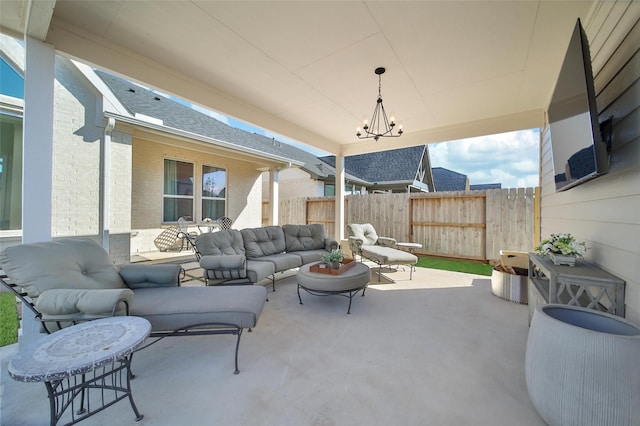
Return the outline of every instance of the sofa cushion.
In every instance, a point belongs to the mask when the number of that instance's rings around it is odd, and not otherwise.
[[[247,278],[254,284],[276,273],[275,264],[271,262],[265,262],[257,260],[247,260]]]
[[[222,230],[217,232],[208,232],[197,235],[195,243],[196,247],[202,256],[211,255],[244,255],[245,251],[243,237],[239,230]]]
[[[240,231],[244,242],[245,252],[248,259],[255,259],[271,255],[282,253],[285,251],[285,239],[282,227],[278,226],[268,226],[259,228],[247,228]]]
[[[363,224],[347,224],[349,235],[363,241],[362,245],[373,245],[377,243],[378,237],[374,227],[368,223]]]
[[[129,306],[133,305],[134,292],[129,289],[124,288],[120,289],[102,289],[98,290],[72,289],[53,289],[43,292],[37,299],[35,304],[37,309],[45,315],[52,315],[67,316],[67,320],[71,316],[76,317],[78,314],[111,316],[114,312],[118,315],[126,315],[127,311],[127,305],[118,302],[124,301]]]
[[[296,268],[302,265],[301,257],[294,254],[288,253],[282,253],[261,257],[253,260],[256,262],[271,262],[275,267],[275,272],[282,272],[291,269]]]
[[[50,241],[12,246],[5,249],[0,256],[0,265],[5,272],[18,286],[23,288],[31,298],[36,298],[44,291],[57,288],[76,289],[93,289],[126,288],[124,283],[115,266],[102,246],[92,239],[84,237],[75,237]]]
[[[244,328],[250,328],[255,327],[266,300],[266,289],[261,286],[237,286],[223,287],[216,286],[212,287],[168,287],[149,289],[138,289],[134,291],[134,302],[131,308],[131,315],[143,317],[151,323],[153,331],[171,331],[199,324],[231,324]]]
[[[328,253],[328,251],[324,249],[320,249],[318,250],[305,250],[301,251],[289,252],[289,254],[293,254],[299,256],[301,259],[301,263],[304,264],[321,261],[323,255]]]
[[[288,224],[282,226],[285,237],[286,252],[322,249],[325,247],[325,241],[326,237],[323,225],[319,224],[297,225]]]

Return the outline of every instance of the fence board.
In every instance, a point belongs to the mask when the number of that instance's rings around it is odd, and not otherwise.
[[[535,232],[539,218],[537,214],[539,190],[532,188],[517,188],[480,191],[466,191],[439,193],[413,193],[350,195],[345,198],[345,223],[371,223],[380,236],[394,237],[399,241],[420,242],[424,247],[420,253],[451,257],[485,260],[498,260],[500,250],[529,251],[534,247]],[[279,209],[279,223],[322,223],[328,236],[335,235],[335,197],[281,199]],[[268,203],[263,203],[263,218],[268,214]]]

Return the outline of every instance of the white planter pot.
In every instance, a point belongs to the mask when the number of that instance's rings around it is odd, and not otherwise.
[[[525,368],[527,388],[533,404],[542,418],[550,425],[578,425],[583,426],[626,425],[637,424],[640,419],[640,328],[622,318],[590,309],[570,306],[549,304],[537,307],[532,320],[527,343]]]
[[[555,265],[560,265],[575,266],[576,258],[576,256],[567,255],[559,254],[551,252],[549,255],[550,258]]]

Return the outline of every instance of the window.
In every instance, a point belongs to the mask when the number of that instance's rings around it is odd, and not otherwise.
[[[194,164],[175,160],[165,159],[164,164],[163,222],[176,222],[180,216],[185,216],[192,217],[194,209]]]
[[[202,171],[202,219],[206,218],[217,219],[226,215],[226,170],[210,166],[204,165]]]
[[[329,184],[325,183],[324,186],[324,195],[327,196],[335,196],[335,185],[333,184]]]
[[[0,114],[0,230],[18,230],[22,229],[21,219],[22,217],[22,118],[3,114]]]
[[[24,79],[8,62],[1,58],[0,59],[0,74],[3,78],[0,78],[0,94],[9,96],[20,99],[24,99]]]

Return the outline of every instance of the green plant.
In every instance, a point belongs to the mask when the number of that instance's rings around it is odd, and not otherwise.
[[[341,250],[332,250],[331,252],[327,253],[322,256],[322,260],[329,263],[333,263],[340,262],[343,260],[344,256],[344,252]]]
[[[16,306],[16,297],[11,293],[0,293],[0,347],[12,344],[17,342],[19,321]]]
[[[551,253],[581,257],[583,256],[587,248],[585,243],[576,241],[574,237],[570,234],[559,233],[557,234],[551,234],[550,238],[542,240],[535,249],[536,253],[543,255]]]

